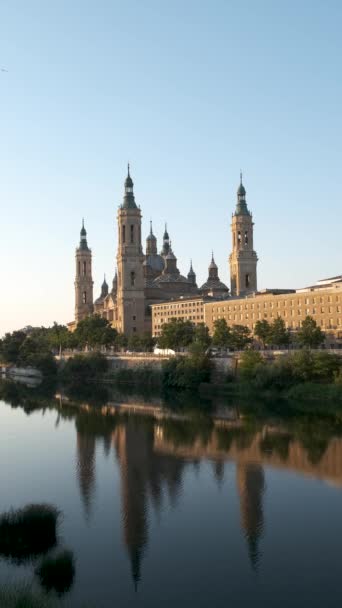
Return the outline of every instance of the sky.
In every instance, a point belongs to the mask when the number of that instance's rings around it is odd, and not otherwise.
[[[74,314],[74,258],[83,216],[93,254],[94,297],[98,297],[104,273],[110,283],[115,272],[117,239],[116,214],[123,197],[123,186],[129,160],[136,198],[143,212],[143,234],[147,236],[150,218],[161,249],[165,220],[182,275],[187,274],[191,257],[199,285],[206,280],[212,249],[222,281],[229,284],[228,258],[231,248],[230,219],[235,206],[240,169],[247,192],[247,202],[254,219],[254,243],[258,256],[258,288],[297,288],[342,272],[341,245],[342,37],[342,2],[331,0],[127,0],[58,0],[0,0],[0,69],[0,104],[0,334],[29,325],[47,325],[72,321]]]

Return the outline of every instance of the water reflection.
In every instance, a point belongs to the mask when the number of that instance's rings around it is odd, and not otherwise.
[[[262,465],[252,464],[238,463],[236,469],[237,484],[240,502],[241,527],[244,532],[248,547],[248,552],[250,561],[253,568],[257,569],[260,559],[259,546],[259,542],[263,532],[264,523],[263,510],[263,495],[265,490],[264,475],[264,471]]]
[[[234,463],[237,494],[239,502],[241,532],[252,569],[258,572],[262,566],[262,545],[266,527],[264,505],[266,494],[265,467],[287,470],[324,480],[342,486],[342,427],[335,416],[312,420],[305,415],[275,420],[271,419],[241,418],[241,407],[212,416],[188,415],[186,411],[166,411],[158,400],[145,402],[129,396],[102,404],[92,405],[89,399],[79,402],[71,400],[60,393],[58,399],[34,397],[32,393],[16,392],[12,386],[6,389],[6,401],[17,407],[20,403],[28,415],[39,408],[57,410],[58,419],[74,419],[76,434],[76,470],[79,489],[86,519],[90,521],[96,496],[96,462],[97,448],[100,443],[107,457],[114,459],[119,468],[122,527],[122,537],[130,564],[132,581],[136,590],[143,576],[143,563],[151,533],[150,504],[161,517],[166,499],[173,506],[180,502],[184,491],[183,482],[187,469],[195,467],[200,471],[203,463],[210,462],[218,488],[225,486],[225,463]]]

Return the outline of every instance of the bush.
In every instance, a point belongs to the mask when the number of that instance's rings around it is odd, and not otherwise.
[[[57,364],[54,356],[50,353],[37,354],[28,355],[24,360],[20,361],[23,365],[35,368],[39,370],[45,376],[49,376],[57,374]]]
[[[89,382],[104,374],[108,369],[108,362],[105,356],[100,353],[94,353],[89,355],[77,355],[68,359],[62,371],[62,376],[69,381],[76,381]]]
[[[336,355],[325,352],[314,352],[310,350],[305,350],[292,354],[291,361],[293,373],[295,378],[301,381],[322,381],[328,382],[333,380],[335,375],[339,372],[341,365],[341,359]]]
[[[197,390],[200,384],[206,382],[210,382],[211,368],[211,363],[209,357],[206,355],[195,355],[197,356],[183,357],[181,356],[173,358],[163,362],[163,371],[162,382],[164,388],[193,389]]]
[[[290,359],[287,355],[265,365],[259,365],[255,372],[254,382],[257,387],[262,388],[271,388],[282,389],[291,385],[294,381],[293,372]]]
[[[0,518],[0,554],[19,562],[45,553],[56,545],[57,539],[56,533],[57,521],[60,514],[58,510],[52,506],[44,504],[38,504],[34,505],[29,505],[22,509],[5,513]]]
[[[265,366],[265,361],[260,353],[252,350],[249,350],[242,353],[239,362],[239,370],[242,377],[249,380],[254,379],[257,369],[261,366],[262,370]]]
[[[75,572],[74,560],[72,552],[67,550],[64,550],[57,555],[45,558],[35,572],[43,588],[47,590],[47,591],[54,590],[59,594],[69,591],[73,583]]]

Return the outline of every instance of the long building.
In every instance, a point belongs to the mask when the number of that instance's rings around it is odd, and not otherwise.
[[[256,321],[265,319],[271,323],[278,316],[284,319],[286,327],[295,332],[300,328],[303,320],[308,315],[312,317],[326,334],[328,344],[337,348],[342,348],[342,275],[319,281],[313,286],[295,290],[266,290],[247,295],[243,297],[231,297],[224,299],[214,299],[209,297],[181,298],[152,305],[152,330],[155,337],[160,336],[163,324],[174,318],[188,320],[195,324],[204,323],[208,326],[211,334],[214,330],[214,322],[218,319],[225,319],[228,325],[245,325],[253,332]]]

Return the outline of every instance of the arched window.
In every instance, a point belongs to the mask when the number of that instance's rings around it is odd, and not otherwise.
[[[125,228],[126,229],[125,225],[123,225],[122,228],[122,243],[125,243],[126,232]]]
[[[241,233],[242,232],[238,231],[238,238],[237,236],[238,242],[238,248],[241,244]]]
[[[245,231],[244,236],[244,240],[245,244],[248,244],[248,231]]]
[[[86,273],[86,261],[83,261],[83,274],[85,277]]]
[[[245,285],[247,289],[250,285],[250,276],[251,275],[247,274],[245,276]]]
[[[134,225],[131,225],[130,228],[130,242],[133,243],[134,243]]]
[[[87,295],[86,291],[84,291],[82,297],[83,304],[86,304],[87,302]]]
[[[78,276],[80,276],[81,272],[81,264],[79,260],[78,262]]]
[[[131,286],[135,286],[135,273],[133,270],[130,274],[130,276]]]

